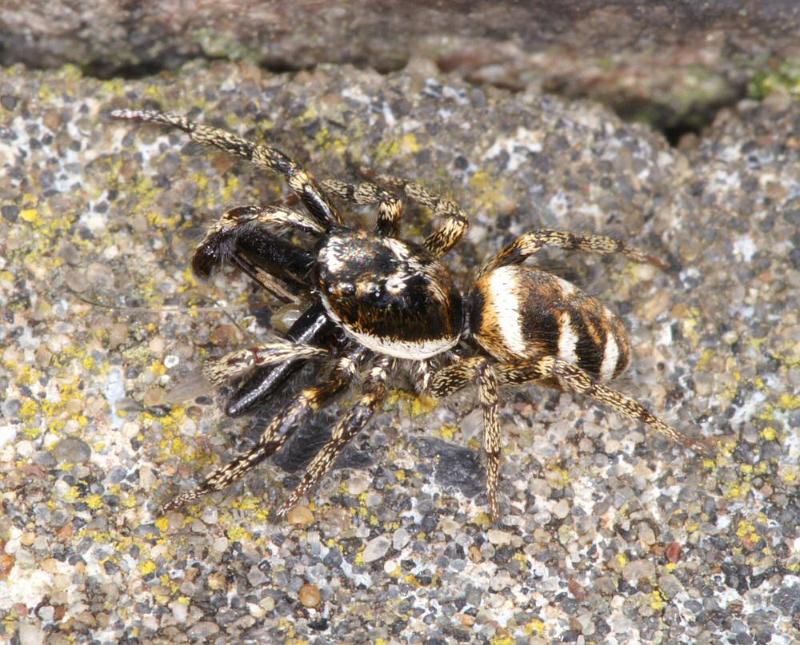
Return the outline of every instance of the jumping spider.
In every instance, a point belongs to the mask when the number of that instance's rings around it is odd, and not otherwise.
[[[531,381],[586,395],[690,448],[705,453],[706,445],[673,429],[633,399],[602,384],[619,376],[630,363],[629,339],[620,319],[594,298],[585,294],[571,283],[522,262],[546,246],[606,254],[620,253],[631,260],[663,266],[659,260],[610,237],[546,230],[523,233],[481,267],[467,297],[462,296],[441,259],[469,229],[466,216],[453,201],[433,195],[417,183],[386,176],[355,185],[332,180],[319,182],[275,147],[254,144],[224,130],[197,124],[175,114],[140,110],[114,110],[113,118],[157,123],[183,130],[195,142],[211,145],[282,175],[307,212],[284,206],[248,206],[231,209],[209,231],[193,256],[194,273],[207,278],[217,266],[230,261],[279,297],[289,290],[310,290],[314,302],[287,333],[288,340],[236,351],[210,363],[205,372],[216,383],[247,375],[228,403],[226,412],[235,417],[268,398],[303,361],[327,356],[336,359],[325,381],[303,390],[268,424],[255,447],[211,472],[196,488],[165,503],[163,510],[176,509],[206,493],[222,490],[282,447],[292,433],[370,365],[359,400],[337,421],[330,439],[309,464],[301,481],[278,511],[282,516],[327,473],[346,444],[364,427],[387,395],[387,371],[397,359],[415,362],[420,370],[422,388],[441,398],[477,381],[483,415],[488,501],[492,518],[497,518],[501,442],[498,418],[498,385]],[[403,201],[399,195],[429,208],[441,224],[420,245],[398,237]],[[332,196],[356,205],[376,205],[378,213],[376,232],[351,228],[331,200]],[[274,231],[275,225],[298,229],[318,239],[311,251],[287,240]],[[434,372],[428,361],[458,347],[469,354]]]

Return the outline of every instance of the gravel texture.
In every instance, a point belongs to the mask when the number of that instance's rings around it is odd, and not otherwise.
[[[11,66],[0,75],[0,305],[2,312],[0,459],[0,638],[21,642],[420,642],[653,642],[788,643],[800,640],[800,432],[800,104],[781,93],[722,112],[701,138],[679,150],[643,126],[626,124],[599,105],[461,84],[419,60],[389,76],[342,66],[278,76],[246,63],[191,64],[178,72],[135,81],[85,79],[73,68],[38,73]],[[274,304],[231,270],[201,284],[187,270],[191,251],[207,226],[230,204],[273,202],[283,190],[277,179],[155,127],[108,121],[107,109],[150,105],[183,112],[256,138],[266,136],[320,176],[352,177],[344,153],[377,169],[411,177],[456,198],[471,216],[470,236],[447,260],[464,287],[479,261],[524,230],[546,227],[619,235],[672,261],[672,272],[584,255],[544,254],[544,263],[598,296],[621,314],[633,333],[634,367],[618,386],[688,433],[721,439],[717,457],[704,459],[578,397],[532,387],[505,391],[501,415],[504,439],[501,522],[488,522],[480,464],[480,418],[472,390],[440,402],[410,395],[401,369],[390,400],[336,470],[288,522],[276,522],[272,511],[298,476],[267,462],[235,487],[163,517],[156,505],[258,436],[258,420],[230,421],[219,413],[220,396],[194,387],[202,361],[263,336]],[[410,238],[425,233],[427,213],[411,211],[404,229]],[[317,425],[323,430],[351,392]]]

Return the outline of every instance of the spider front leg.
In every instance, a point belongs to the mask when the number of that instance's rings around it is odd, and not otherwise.
[[[444,397],[474,382],[478,384],[479,397],[483,412],[484,449],[487,457],[487,494],[491,518],[496,521],[499,517],[499,505],[497,497],[499,481],[501,446],[498,416],[498,381],[493,366],[483,357],[473,357],[459,361],[438,371],[433,377],[431,383],[431,392],[438,397]]]
[[[110,117],[118,119],[157,123],[179,129],[188,134],[193,141],[218,148],[228,153],[248,160],[258,167],[279,173],[285,177],[290,188],[301,200],[312,215],[323,225],[342,224],[341,216],[319,187],[311,174],[301,168],[290,158],[279,150],[271,146],[254,144],[228,131],[192,122],[181,115],[147,110],[134,110],[122,109],[111,111]]]
[[[569,232],[545,229],[522,234],[503,249],[479,270],[479,277],[499,267],[520,263],[546,246],[551,246],[568,250],[578,250],[606,255],[618,253],[625,256],[632,261],[652,264],[664,270],[667,266],[662,260],[630,246],[621,241],[610,237],[599,235],[580,236]]]
[[[204,374],[211,383],[218,385],[235,378],[257,367],[274,365],[291,361],[305,359],[327,355],[327,350],[317,347],[284,341],[277,341],[270,343],[261,344],[249,348],[236,350],[227,354],[220,358],[208,362],[204,367]]]
[[[673,441],[702,454],[709,454],[715,442],[709,440],[700,440],[689,437],[668,425],[635,400],[600,383],[579,367],[554,356],[546,356],[533,360],[503,363],[495,367],[499,383],[524,383],[532,380],[549,379],[556,379],[563,389],[588,396],[606,405],[621,415],[642,422],[652,429]]]
[[[282,447],[298,426],[304,423],[329,400],[348,385],[357,372],[358,365],[366,356],[368,352],[362,347],[357,347],[338,359],[326,383],[305,389],[292,400],[281,413],[272,419],[262,434],[256,446],[249,451],[240,455],[230,462],[214,470],[195,488],[189,492],[179,496],[163,505],[162,512],[176,509],[205,494],[222,490],[241,477],[266,458]]]
[[[446,253],[461,240],[470,226],[466,215],[455,202],[447,198],[433,194],[420,184],[400,178],[388,175],[377,174],[363,167],[359,167],[359,172],[368,178],[372,179],[378,184],[382,184],[397,190],[402,190],[409,199],[430,209],[435,219],[443,219],[439,226],[424,240],[423,244],[434,256],[439,257]]]
[[[278,514],[283,517],[311,488],[315,486],[334,464],[338,456],[349,441],[365,427],[386,395],[387,370],[392,360],[388,355],[378,358],[370,371],[363,388],[364,392],[359,399],[335,425],[330,439],[317,454],[308,466],[300,483],[281,507]]]
[[[399,221],[402,216],[403,202],[398,197],[374,184],[367,182],[356,184],[350,184],[336,180],[324,180],[320,183],[328,193],[342,199],[360,206],[378,205],[377,232],[382,235],[395,236],[399,233]]]

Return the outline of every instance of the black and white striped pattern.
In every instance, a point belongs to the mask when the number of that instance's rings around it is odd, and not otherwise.
[[[477,282],[471,299],[470,326],[475,339],[493,356],[502,362],[546,356],[554,356],[579,367],[600,381],[609,381],[620,375],[628,365],[630,356],[627,334],[620,320],[595,298],[587,295],[570,283],[553,275],[522,265],[510,265],[497,268],[483,275]]]

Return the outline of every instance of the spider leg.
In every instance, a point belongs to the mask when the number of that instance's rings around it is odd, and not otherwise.
[[[520,263],[546,246],[552,246],[568,250],[578,250],[606,255],[617,253],[622,254],[632,261],[652,264],[664,270],[667,266],[663,261],[628,245],[621,241],[610,237],[598,235],[581,236],[568,232],[545,229],[522,234],[504,248],[481,268],[478,275],[480,276],[499,267]]]
[[[358,205],[378,205],[378,213],[377,230],[380,235],[395,236],[399,231],[399,221],[402,215],[403,201],[388,191],[372,183],[364,182],[357,184],[350,184],[336,180],[327,179],[321,181],[321,185],[329,194]]]
[[[278,515],[283,516],[327,473],[346,444],[365,427],[373,415],[378,405],[384,400],[386,393],[387,370],[392,359],[386,355],[376,360],[363,386],[364,393],[350,410],[335,425],[330,439],[310,463],[299,484],[279,510]]]
[[[487,459],[487,495],[491,518],[496,521],[499,516],[499,506],[497,495],[499,482],[501,451],[500,428],[498,417],[498,379],[495,373],[495,366],[489,364],[484,357],[471,357],[457,362],[440,370],[432,377],[431,390],[437,397],[443,397],[476,381],[478,385],[479,397],[483,412],[484,449]]]
[[[196,488],[169,501],[161,508],[162,512],[176,509],[205,494],[223,489],[244,475],[259,463],[282,447],[298,426],[305,422],[311,415],[317,411],[334,395],[348,385],[356,373],[358,364],[368,354],[364,348],[359,346],[338,359],[326,383],[305,389],[296,396],[281,413],[272,419],[262,434],[256,446],[246,453],[241,454],[232,461],[217,468],[208,475]]]
[[[534,360],[503,363],[495,366],[499,383],[523,383],[531,380],[555,378],[563,389],[588,396],[606,405],[619,414],[642,422],[652,429],[673,441],[702,454],[710,454],[714,441],[694,439],[673,428],[657,417],[635,400],[596,381],[586,372],[577,366],[553,356],[545,356]]]
[[[376,183],[403,192],[409,199],[430,209],[433,213],[435,219],[443,218],[442,223],[424,240],[423,245],[438,258],[448,252],[467,232],[469,225],[468,218],[455,202],[447,198],[433,194],[420,184],[390,175],[377,174],[366,168],[359,166],[358,171],[366,177],[372,179]]]
[[[231,262],[235,265],[252,280],[257,284],[275,297],[284,302],[299,302],[298,297],[284,286],[277,278],[270,273],[258,267],[242,254],[238,253],[234,253],[231,257]],[[285,276],[283,280],[288,280],[289,276]]]
[[[117,119],[131,120],[156,123],[180,129],[189,135],[193,141],[216,147],[228,153],[248,160],[258,167],[276,172],[285,177],[291,190],[298,196],[312,215],[325,227],[335,224],[342,224],[341,216],[319,187],[311,174],[301,168],[291,159],[279,150],[271,146],[254,144],[228,131],[201,124],[195,123],[180,115],[156,111],[120,109],[111,111],[110,116]]]
[[[275,365],[285,362],[321,356],[328,354],[327,349],[284,341],[277,341],[270,343],[261,344],[249,348],[236,350],[225,355],[220,358],[207,362],[204,366],[204,374],[209,381],[214,384],[220,384],[237,377],[259,366]]]
[[[420,360],[415,362],[415,372],[414,376],[415,384],[415,391],[419,394],[426,394],[430,389],[431,380],[434,374],[430,359],[426,360]]]

